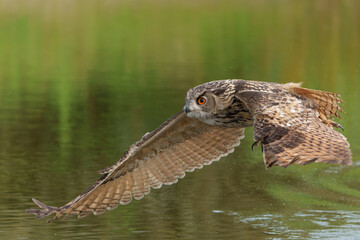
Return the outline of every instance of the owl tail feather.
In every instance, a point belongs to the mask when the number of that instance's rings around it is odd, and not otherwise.
[[[26,213],[30,214],[34,214],[36,217],[37,218],[42,218],[50,215],[59,211],[59,208],[51,206],[46,205],[37,200],[38,199],[33,198],[32,199],[36,205],[37,205],[42,209],[28,209],[27,208]]]

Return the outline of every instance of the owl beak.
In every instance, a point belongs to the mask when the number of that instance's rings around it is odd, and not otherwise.
[[[189,106],[187,104],[184,106],[184,110],[187,115],[190,111]]]

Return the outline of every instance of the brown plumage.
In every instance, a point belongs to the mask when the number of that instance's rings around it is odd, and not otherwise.
[[[84,193],[60,208],[48,206],[35,199],[32,200],[42,209],[28,209],[27,213],[34,214],[39,218],[54,214],[54,219],[75,214],[79,217],[83,217],[91,213],[100,214],[106,210],[110,210],[121,204],[127,204],[134,198],[139,200],[149,193],[151,188],[159,188],[164,184],[172,184],[177,182],[179,178],[185,177],[185,173],[209,164],[232,152],[244,136],[244,128],[254,126],[254,145],[261,143],[265,162],[267,168],[275,165],[286,167],[292,164],[305,164],[316,162],[347,164],[351,164],[351,154],[348,143],[343,135],[331,127],[342,127],[330,119],[340,116],[341,109],[338,105],[341,101],[338,94],[301,88],[299,84],[292,83],[282,84],[240,80],[221,80],[203,84],[188,91],[184,110],[176,114],[152,132],[144,135],[141,140],[132,145],[115,164],[101,171],[102,177],[97,181]]]

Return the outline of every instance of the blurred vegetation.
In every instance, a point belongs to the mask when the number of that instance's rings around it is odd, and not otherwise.
[[[252,141],[251,130],[246,131],[248,136],[236,152],[220,162],[190,174],[176,185],[155,191],[145,198],[101,216],[43,226],[43,221],[36,221],[24,214],[24,208],[33,207],[29,197],[35,197],[51,205],[61,205],[83,191],[97,178],[96,171],[112,164],[125,151],[128,146],[182,108],[186,90],[201,83],[217,79],[239,78],[278,82],[303,82],[305,87],[341,93],[344,103],[343,124],[356,162],[360,157],[359,123],[360,81],[360,2],[355,0],[334,1],[320,0],[291,1],[279,0],[172,1],[58,0],[0,0],[0,186],[0,236],[10,239],[22,237],[30,239],[47,238],[56,234],[74,239],[120,236],[128,238],[209,238],[215,236],[226,238],[269,239],[265,227],[257,227],[245,222],[246,217],[277,213],[275,221],[286,221],[292,214],[303,209],[342,210],[353,211],[359,209],[359,181],[360,169],[356,166],[343,168],[316,164],[304,167],[294,166],[285,170],[278,167],[265,172],[260,151],[250,152]],[[303,233],[280,231],[277,236],[287,238],[290,233],[304,238],[309,236],[306,231],[316,229],[313,223],[295,220],[296,229],[302,228]],[[208,211],[222,209],[226,214],[216,214]],[[289,223],[287,229],[295,228]]]

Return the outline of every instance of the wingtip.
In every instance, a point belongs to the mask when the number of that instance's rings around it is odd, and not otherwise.
[[[59,210],[59,208],[51,206],[46,205],[41,202],[38,200],[34,198],[32,198],[32,200],[37,206],[41,208],[42,209],[27,209],[26,212],[28,214],[32,214],[36,216],[36,218],[42,218],[50,215],[54,213]]]
[[[45,206],[46,205],[42,203],[38,200],[34,198],[31,198],[34,203],[41,208],[44,208]]]

